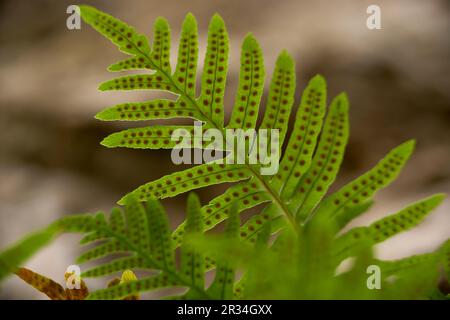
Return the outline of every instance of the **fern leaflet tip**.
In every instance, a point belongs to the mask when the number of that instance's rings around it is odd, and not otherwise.
[[[322,86],[326,87],[326,81],[324,77],[322,75],[318,74],[317,74],[309,81],[309,85],[314,86],[318,86],[322,87]]]
[[[106,109],[97,113],[94,117],[95,119],[103,121],[107,121],[110,116],[111,116],[111,111],[107,109]]]
[[[216,30],[220,28],[223,28],[225,25],[223,18],[217,13],[215,13],[212,18],[210,22],[210,27],[212,30]]]
[[[190,11],[186,16],[183,23],[182,28],[184,30],[187,32],[196,32],[197,30],[197,21],[194,15],[193,15]]]
[[[160,29],[164,30],[169,30],[169,24],[167,19],[163,17],[160,16],[156,18],[154,25],[154,27]]]
[[[243,50],[250,50],[248,51],[256,50],[260,51],[260,47],[256,39],[252,33],[248,33],[244,39],[243,44],[242,46]]]
[[[288,50],[283,50],[279,55],[277,59],[276,63],[279,67],[289,69],[293,68],[295,65],[295,63],[292,57],[287,51]]]
[[[346,93],[344,91],[336,96],[333,102],[334,103],[335,103],[340,113],[345,113],[346,115],[349,111],[349,101]]]

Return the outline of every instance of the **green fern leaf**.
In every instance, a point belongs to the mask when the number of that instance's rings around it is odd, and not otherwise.
[[[246,289],[249,290],[249,284],[261,282],[258,272],[260,260],[265,251],[268,247],[268,243],[272,232],[271,223],[272,222],[268,221],[263,224],[262,231],[258,233],[257,238],[255,242],[253,257],[250,258],[251,264],[246,273],[234,284],[233,293],[235,299],[245,299]],[[240,235],[242,241],[242,232]]]
[[[303,221],[312,211],[320,201],[325,194],[332,183],[334,182],[342,161],[349,134],[348,113],[348,102],[345,94],[341,94],[333,100],[322,133],[321,138],[311,165],[309,169],[297,183],[296,189],[298,193],[291,201],[290,205],[296,213],[296,216],[299,221]]]
[[[450,239],[449,239],[442,245],[440,249],[439,249],[443,266],[447,277],[447,281],[450,282]]]
[[[107,108],[100,112],[94,117],[97,119],[107,121],[136,121],[160,119],[183,118],[190,118],[200,120],[201,118],[196,109],[190,108],[184,100],[180,99],[175,101],[164,99],[159,99],[148,102],[126,103],[117,105]]]
[[[412,256],[397,260],[389,260],[391,261],[383,260],[375,260],[375,264],[379,266],[382,271],[382,276],[385,278],[404,272],[416,267],[416,266],[432,260],[437,262],[438,256],[435,252],[431,253],[428,253],[417,255]]]
[[[356,217],[367,211],[374,203],[374,201],[372,200],[368,200],[362,203],[351,207],[346,210],[344,210],[341,214],[336,217],[335,222],[338,230],[342,229],[345,226],[352,220]]]
[[[53,225],[58,228],[65,232],[86,233],[94,232],[99,230],[98,226],[102,227],[105,223],[104,218],[100,218],[100,213],[95,216],[89,214],[82,214],[78,215],[73,215],[62,218],[56,221]]]
[[[423,221],[424,218],[436,207],[442,202],[445,197],[443,194],[438,194],[411,205],[400,211],[396,214],[387,217],[377,221],[369,226],[367,230],[372,236],[374,241],[377,243],[384,241],[400,232],[406,231],[411,229]],[[357,230],[352,231],[354,238]]]
[[[198,38],[197,23],[195,18],[190,12],[186,17],[183,23],[181,37],[178,52],[178,58],[175,72],[173,77],[180,88],[185,92],[188,97],[195,98],[196,90],[196,74],[198,55]]]
[[[445,197],[443,194],[437,194],[435,195],[413,204],[401,210],[397,213],[386,217],[373,223],[366,227],[357,227],[352,229],[340,237],[336,240],[336,250],[338,257],[347,256],[356,250],[360,244],[369,242],[375,244],[382,242],[395,235],[401,232],[409,230],[417,225],[436,207],[442,202]]]
[[[167,215],[161,204],[156,200],[149,200],[145,207],[131,196],[124,212],[116,207],[111,213],[109,221],[107,223],[104,214],[70,216],[59,220],[51,226],[60,232],[79,232],[86,236],[98,233],[102,235],[100,243],[80,255],[78,262],[87,262],[102,257],[112,256],[112,260],[89,269],[83,273],[83,277],[96,277],[108,275],[116,272],[131,269],[158,271],[158,275],[129,282],[92,293],[88,298],[97,299],[118,299],[133,295],[142,291],[157,289],[174,286],[186,287],[190,297],[195,297],[203,299],[211,297],[206,293],[203,285],[204,267],[199,261],[204,261],[193,248],[183,246],[181,254],[183,258],[182,265],[179,271],[175,263],[175,248],[172,241]],[[202,232],[202,216],[200,212],[200,204],[195,195],[191,195],[189,198],[187,230]],[[186,265],[190,266],[196,281],[186,275]],[[190,259],[186,259],[191,252]]]
[[[140,187],[127,195],[120,200],[118,204],[126,204],[129,198],[134,196],[141,201],[149,199],[162,199],[175,196],[181,193],[207,186],[221,183],[239,181],[250,177],[250,173],[246,168],[239,165],[228,165],[212,163],[213,164],[205,164],[190,168],[183,171],[168,175]]]
[[[163,219],[166,218],[164,211],[160,217],[156,215],[155,221],[151,221],[149,211],[161,204],[157,203],[149,203],[148,205],[149,209],[146,211],[136,200],[125,207],[125,216],[127,223],[127,235],[132,244],[137,247],[145,251],[150,250],[150,238],[149,234],[152,234],[149,229],[153,227],[153,223],[162,223]],[[161,225],[163,231],[165,225]],[[149,222],[147,225],[147,217]]]
[[[82,5],[84,6],[80,6],[81,16],[84,21],[89,24],[100,33],[117,45],[122,52],[129,54],[141,56],[147,56],[150,52],[150,48],[147,40],[145,36],[137,33],[134,29],[123,22],[109,15],[90,6]]]
[[[197,287],[204,288],[204,258],[202,254],[185,241],[182,246],[181,250],[182,254],[181,261],[181,267],[180,271],[183,276],[189,279],[192,286]],[[198,198],[194,193],[190,193],[188,199],[187,210],[186,237],[203,233],[203,218],[201,214],[201,206]],[[195,292],[191,291],[186,294],[186,297],[195,298]]]
[[[355,206],[369,199],[379,190],[390,184],[399,174],[404,165],[409,158],[414,148],[414,141],[410,140],[402,144],[391,151],[373,168],[355,180],[349,183],[339,190],[324,200],[318,210],[317,214],[326,214],[335,219],[339,219],[339,215],[350,208]]]
[[[164,209],[158,201],[154,200],[149,200],[147,207],[148,225],[151,238],[151,251],[154,259],[162,264],[165,270],[171,270],[175,268],[175,258],[171,240],[168,219]]]
[[[245,297],[245,287],[247,279],[247,274],[244,274],[239,281],[238,281],[234,284],[233,291],[233,299],[236,300],[243,300]]]
[[[134,57],[125,59],[116,63],[110,65],[107,69],[108,71],[113,72],[125,71],[134,70],[142,70],[146,69],[153,70],[150,64],[145,61],[147,60],[143,57],[141,56],[139,57]]]
[[[282,199],[289,199],[294,192],[300,179],[306,172],[309,167],[315,147],[316,141],[322,126],[322,120],[325,112],[326,102],[326,84],[324,79],[320,76],[315,76],[309,83],[303,94],[301,104],[297,112],[294,128],[280,166],[280,170],[278,174],[275,178],[275,182],[279,191],[281,186],[281,191]]]
[[[77,263],[83,263],[102,258],[109,255],[117,253],[126,253],[128,248],[120,242],[114,240],[102,244],[95,247],[87,251],[80,255],[77,259]]]
[[[147,74],[139,74],[137,75],[125,76],[106,81],[100,84],[99,89],[100,91],[123,90],[146,90],[151,89],[158,90],[167,91],[171,92],[176,91],[175,85],[171,82],[167,80],[162,76],[158,74],[149,75]]]
[[[263,229],[265,224],[269,222],[271,223],[273,233],[282,229],[285,225],[285,221],[282,215],[276,215],[271,211],[275,210],[275,207],[270,207],[269,210],[263,212],[259,214],[253,216],[241,227],[240,232],[240,236],[243,241],[255,242],[258,236]]]
[[[115,209],[112,209],[109,221],[111,231],[112,231],[120,235],[126,235],[126,224],[125,217],[122,212],[122,210],[118,208],[113,208]]]
[[[169,75],[171,73],[170,60],[170,29],[167,20],[159,16],[154,23],[154,38],[152,51],[151,56],[156,67]]]
[[[189,126],[152,126],[150,127],[136,128],[124,130],[107,136],[101,143],[103,145],[110,148],[119,147],[123,147],[139,149],[162,149],[160,148],[169,149],[174,148],[178,143],[178,141],[172,140],[172,133],[176,130],[187,132],[194,129]]]
[[[250,34],[246,36],[242,45],[241,56],[241,63],[238,88],[230,121],[228,125],[229,128],[235,128],[248,129],[255,128],[258,115],[258,110],[264,86],[265,73],[264,68],[262,52],[256,39]]]
[[[206,292],[217,299],[231,299],[233,295],[233,286],[235,279],[235,267],[232,261],[229,261],[229,259],[219,259],[216,270],[216,274],[215,278],[213,282]],[[236,204],[233,204],[232,208],[231,208],[227,222],[227,226],[225,231],[225,235],[229,241],[235,241],[238,239],[238,235],[240,222]]]
[[[85,236],[80,240],[80,244],[82,245],[86,245],[91,243],[94,242],[99,241],[104,239],[106,235],[101,232],[99,232],[95,231],[95,232],[90,233]]]
[[[223,100],[225,89],[228,61],[228,35],[222,18],[216,13],[211,20],[208,31],[208,44],[204,64],[204,68],[202,76],[201,94],[197,101],[203,113],[209,117],[214,124],[220,128],[223,128],[224,116]]]
[[[284,50],[279,56],[276,62],[275,69],[271,82],[267,102],[266,108],[260,129],[279,129],[279,145],[282,146],[287,130],[288,122],[294,98],[295,88],[295,64],[291,56]]]

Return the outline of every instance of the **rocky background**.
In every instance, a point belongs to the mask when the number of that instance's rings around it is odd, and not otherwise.
[[[286,49],[295,57],[297,64],[297,105],[300,92],[312,75],[320,73],[327,77],[330,97],[343,90],[348,93],[351,103],[351,136],[343,167],[336,186],[340,186],[370,168],[391,148],[410,138],[417,138],[417,150],[398,180],[376,196],[376,206],[354,224],[364,224],[399,209],[408,203],[436,192],[450,192],[450,186],[450,1],[438,0],[365,1],[361,0],[324,1],[282,0],[130,0],[126,1],[85,1],[134,25],[140,32],[151,34],[152,24],[157,16],[165,16],[172,25],[173,64],[183,16],[190,11],[198,18],[202,60],[204,53],[208,21],[214,12],[220,13],[226,22],[230,36],[231,53],[226,104],[231,108],[238,77],[240,43],[247,32],[251,31],[259,40],[264,52],[266,69],[269,77],[279,51]],[[66,29],[66,7],[74,2],[63,0],[1,0],[0,9],[0,249],[27,233],[67,214],[110,209],[120,196],[142,184],[178,169],[170,163],[170,152],[106,149],[98,144],[104,136],[121,128],[118,124],[95,121],[92,116],[106,106],[126,101],[135,101],[157,97],[156,93],[97,92],[97,84],[112,77],[104,68],[123,57],[111,44],[85,24],[80,31]],[[414,231],[401,234],[377,247],[381,258],[397,258],[434,249],[450,235],[450,201],[448,200]],[[64,271],[78,254],[77,236],[64,236],[29,261],[28,267],[62,282]],[[2,287],[0,299],[25,299],[46,298],[12,276]],[[366,25],[366,9],[371,3],[381,6],[382,30],[367,30]],[[168,207],[174,227],[182,219],[184,212],[184,196],[163,203]],[[202,201],[206,202],[226,188],[222,186],[199,191]],[[100,287],[102,282],[88,281],[93,287]]]

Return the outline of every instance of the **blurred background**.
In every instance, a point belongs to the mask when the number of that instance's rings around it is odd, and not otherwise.
[[[204,54],[208,21],[215,11],[222,15],[228,27],[231,48],[226,104],[229,112],[234,99],[238,76],[240,43],[248,31],[258,38],[264,53],[266,70],[270,77],[278,53],[285,48],[295,57],[298,83],[296,106],[301,92],[310,77],[320,72],[327,78],[330,98],[345,89],[351,101],[351,135],[343,167],[334,188],[341,186],[374,165],[388,150],[410,138],[417,139],[417,150],[397,181],[377,195],[375,207],[353,224],[365,224],[400,209],[408,203],[437,192],[450,192],[450,1],[440,0],[371,0],[312,1],[294,0],[129,0],[125,1],[85,1],[133,25],[142,33],[151,35],[153,22],[157,16],[166,16],[172,27],[172,62],[176,61],[175,53],[182,21],[187,12],[193,12],[198,19],[200,36],[200,61]],[[73,1],[57,0],[0,0],[0,170],[0,249],[31,231],[44,226],[57,218],[68,214],[110,209],[121,196],[142,184],[179,169],[171,163],[170,152],[117,149],[106,149],[98,144],[104,136],[121,128],[119,124],[96,121],[93,116],[104,107],[123,102],[158,98],[158,92],[97,92],[97,84],[113,77],[105,70],[108,65],[124,57],[111,43],[83,23],[81,30],[67,30],[66,25],[66,9]],[[380,258],[391,259],[433,250],[450,235],[450,200],[446,202],[413,231],[402,234],[376,247]],[[78,236],[63,236],[28,262],[27,267],[62,282],[65,269],[72,264],[79,251]],[[4,284],[0,292],[1,299],[45,299],[45,297],[16,278],[11,276]],[[173,227],[183,219],[185,197],[181,196],[164,202],[170,213]],[[366,26],[367,8],[371,3],[381,6],[382,30],[368,30]],[[204,204],[224,190],[226,186],[198,190]],[[87,282],[97,288],[103,285],[104,280]]]

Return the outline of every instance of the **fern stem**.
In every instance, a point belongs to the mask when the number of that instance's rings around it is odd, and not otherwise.
[[[273,189],[266,181],[263,177],[250,166],[248,166],[249,168],[254,174],[261,182],[265,189],[267,193],[269,193],[276,203],[277,207],[281,209],[285,214],[285,215],[288,219],[296,231],[298,231],[299,227],[299,226],[295,220],[295,218],[291,213],[289,209]]]

